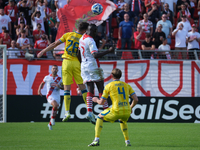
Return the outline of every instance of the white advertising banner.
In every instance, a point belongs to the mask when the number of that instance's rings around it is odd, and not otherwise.
[[[105,85],[112,81],[110,74],[113,68],[118,68],[122,70],[122,75],[121,80],[131,85],[136,92],[137,96],[160,97],[199,97],[200,95],[199,80],[200,82],[200,61],[180,61],[158,60],[121,60],[117,61],[100,61],[100,65],[104,72],[104,77]],[[61,61],[45,60],[40,60],[30,61],[22,59],[7,59],[7,95],[37,95],[37,90],[44,77],[50,73],[51,66],[55,64],[59,66],[59,70],[58,75],[62,76],[61,75],[61,67],[62,63]],[[77,85],[74,83],[72,87],[71,95],[77,95],[76,89]],[[2,93],[3,86],[2,82],[3,78],[3,72],[0,75],[0,93]],[[46,91],[46,85],[41,92],[45,95]],[[95,91],[95,95],[99,95],[96,89]],[[2,70],[2,65],[0,65],[0,69]],[[63,95],[63,90],[60,94]]]

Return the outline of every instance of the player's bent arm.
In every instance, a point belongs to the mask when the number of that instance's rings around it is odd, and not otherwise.
[[[134,95],[131,95],[131,97],[133,100],[130,106],[132,110],[132,108],[138,103],[138,98],[136,94],[132,94]]]
[[[52,50],[56,47],[62,43],[60,42],[62,41],[58,40],[52,43],[47,47],[38,53],[37,57],[40,58],[44,53]]]
[[[94,97],[92,98],[93,102],[100,104],[98,105],[103,105],[105,103],[106,99],[101,98],[99,99],[98,97]]]
[[[41,82],[41,84],[39,86],[38,91],[38,95],[42,96],[41,90],[43,87],[45,83],[46,82]]]
[[[103,52],[98,53],[100,52],[97,53],[97,52],[92,53],[92,55],[93,55],[95,59],[99,58],[109,53],[114,52],[114,47],[110,47],[109,49]]]

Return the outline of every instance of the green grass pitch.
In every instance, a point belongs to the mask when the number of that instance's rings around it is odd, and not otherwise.
[[[60,122],[53,126],[53,130],[49,131],[47,126],[47,122],[38,123],[0,123],[0,150],[83,150],[87,149],[104,150],[122,150],[126,149],[143,150],[200,150],[200,124],[182,123],[128,123],[128,127],[130,140],[132,145],[131,147],[125,147],[124,139],[121,131],[119,123],[110,123],[104,122],[103,128],[101,134],[100,143],[100,147],[86,147],[94,140],[94,128],[95,126],[90,123],[84,123]]]

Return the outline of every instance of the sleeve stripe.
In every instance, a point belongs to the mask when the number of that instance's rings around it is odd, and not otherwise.
[[[135,92],[131,94],[129,95],[131,96],[135,94]]]
[[[107,100],[107,98],[103,97],[101,97],[102,99]]]
[[[62,43],[65,43],[61,41],[61,39],[58,40]]]
[[[94,49],[91,53],[91,54],[98,51],[95,50]]]

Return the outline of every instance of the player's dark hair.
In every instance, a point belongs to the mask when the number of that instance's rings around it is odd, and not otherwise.
[[[51,66],[53,67],[57,67],[58,69],[58,66],[56,65]]]
[[[97,26],[94,24],[90,24],[88,27],[88,28],[86,32],[87,35],[89,35],[94,38],[96,36],[97,32]]]
[[[120,79],[122,75],[122,73],[120,69],[116,68],[114,68],[111,73],[115,79]]]
[[[87,22],[81,22],[78,26],[78,30],[81,31],[87,30],[87,29],[89,25]]]

